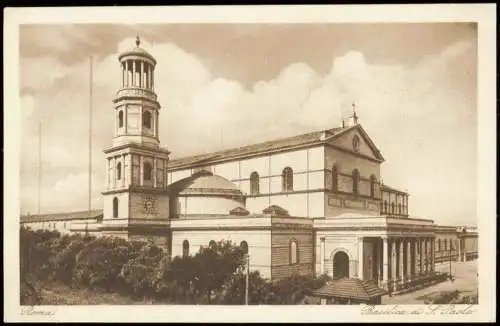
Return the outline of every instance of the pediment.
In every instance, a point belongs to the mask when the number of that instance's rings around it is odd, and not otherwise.
[[[370,138],[364,129],[358,123],[358,125],[348,128],[336,134],[329,140],[327,142],[332,145],[339,148],[379,161],[384,161],[383,156]]]

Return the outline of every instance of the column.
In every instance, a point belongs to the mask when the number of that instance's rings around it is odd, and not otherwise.
[[[361,237],[362,238],[358,238],[358,278],[362,280],[364,279],[364,268],[363,263],[364,259],[363,254],[363,238]]]
[[[417,248],[416,250],[417,243],[417,239],[412,239],[411,244],[411,271],[412,279],[417,273],[416,274],[417,253]]]
[[[391,256],[389,256],[388,243],[388,239],[389,238],[386,237],[382,238],[383,244],[383,253],[382,258],[383,264],[382,279],[384,284],[388,284],[387,283],[389,279],[389,261],[391,258]]]
[[[391,289],[394,289],[394,284],[397,280],[397,241],[398,240],[394,239],[391,242],[391,275],[389,281],[391,285]]]
[[[121,176],[121,186],[124,187],[125,185],[125,180],[126,176],[125,169],[125,154],[122,154],[121,157],[121,172],[120,170]]]
[[[125,87],[125,78],[126,74],[125,76],[126,71],[125,69],[125,65],[122,61],[121,66],[121,86],[122,88]]]
[[[124,128],[125,134],[127,134],[128,128],[128,105],[125,105],[124,108]]]
[[[433,272],[434,272],[435,268],[435,239],[433,238],[429,241],[431,241],[431,260],[430,271]],[[451,247],[451,243],[450,241],[450,245]]]
[[[400,270],[399,277],[400,281],[404,282],[405,278],[404,269],[405,266],[404,261],[404,239],[400,239],[399,248],[399,272]]]
[[[143,161],[144,157],[142,155],[138,156],[140,157],[140,165],[139,169],[140,173],[139,178],[140,182],[139,183],[140,186],[143,186],[144,182],[143,177],[144,172],[143,171]]]
[[[152,69],[151,74],[151,90],[155,91],[154,90],[154,69]]]
[[[106,159],[106,188],[109,189],[110,189],[110,160],[108,159]]]
[[[381,241],[377,241],[376,244],[377,260],[376,271],[378,283],[380,284],[382,279],[382,268],[383,264],[382,251],[382,243]]]
[[[136,62],[134,59],[132,67],[132,86],[135,87],[136,85]]]
[[[323,275],[325,272],[325,238],[323,237],[321,238],[320,239],[320,253],[319,257],[320,261],[320,275]]]
[[[156,188],[157,180],[157,170],[156,161],[156,157],[153,157],[153,169],[152,173],[153,181],[153,188]]]
[[[412,272],[412,258],[411,251],[412,243],[412,239],[407,239],[406,242],[406,277],[409,282],[411,280]]]
[[[144,88],[145,83],[144,68],[144,63],[145,62],[141,61],[140,74],[140,85],[138,85],[142,88]]]
[[[129,61],[125,61],[124,63],[125,67],[125,87],[129,87],[130,83],[129,82]]]
[[[462,251],[461,239],[462,238],[458,237],[458,247],[457,245],[458,254],[457,261],[459,262],[461,261]]]

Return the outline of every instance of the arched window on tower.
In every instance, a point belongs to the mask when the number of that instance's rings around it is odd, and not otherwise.
[[[375,198],[375,191],[377,180],[375,175],[372,175],[370,179],[370,196],[373,198]]]
[[[333,192],[337,192],[338,190],[338,169],[336,164],[334,164],[332,168],[332,190]]]
[[[152,119],[150,111],[144,111],[142,117],[143,123],[143,127],[147,128],[151,128],[151,121]]]
[[[246,255],[247,253],[248,255],[248,245],[246,241],[241,241],[240,246],[240,247]]]
[[[123,112],[121,109],[118,114],[118,120],[120,129],[122,126],[123,128],[123,122],[124,118],[123,116]]]
[[[288,192],[293,191],[293,170],[289,167],[287,167],[283,170],[282,175],[282,188],[283,192]]]
[[[152,168],[150,163],[149,162],[145,162],[143,168],[143,179],[146,181],[151,181],[152,179]]]
[[[356,169],[354,169],[352,173],[353,190],[352,191],[354,195],[358,195],[359,193],[359,171]]]
[[[293,239],[290,241],[289,248],[289,255],[290,253],[289,260],[289,264],[292,265],[298,264],[299,260],[299,252],[297,240]]]
[[[252,172],[250,176],[250,194],[255,195],[255,194],[259,194],[259,176],[257,172]]]
[[[121,162],[118,162],[116,168],[117,169],[116,174],[117,180],[121,180],[121,173],[122,167]]]
[[[113,200],[113,217],[116,218],[118,217],[118,212],[119,214],[118,209],[120,207],[118,207],[119,202],[117,197],[114,197]]]
[[[182,246],[182,256],[185,257],[189,256],[189,242],[188,240],[184,240]]]

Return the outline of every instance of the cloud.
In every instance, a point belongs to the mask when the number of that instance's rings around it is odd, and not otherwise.
[[[449,83],[461,83],[464,76],[457,80],[453,72],[475,57],[469,55],[473,48],[468,42],[455,44],[415,65],[395,64],[391,65],[369,64],[361,51],[350,51],[332,59],[331,68],[322,76],[304,61],[287,65],[272,79],[259,81],[248,87],[237,81],[214,76],[202,58],[181,48],[173,43],[154,43],[142,38],[141,45],[156,57],[155,86],[162,107],[160,115],[160,139],[172,152],[172,158],[279,138],[319,129],[337,127],[340,123],[340,116],[351,111],[351,103],[355,101],[360,120],[388,160],[382,167],[385,182],[397,187],[406,188],[411,192],[417,215],[443,215],[441,207],[446,204],[455,205],[461,191],[448,193],[448,186],[454,177],[450,165],[466,166],[471,161],[465,155],[475,155],[475,143],[466,136],[476,133],[474,127],[465,117],[475,116],[475,103],[453,90],[466,86],[459,84],[450,89]],[[29,117],[36,113],[44,113],[44,167],[49,177],[44,189],[48,199],[60,194],[67,204],[49,200],[43,207],[69,209],[86,201],[85,185],[86,181],[88,118],[88,60],[67,66],[48,56],[38,62],[34,59],[24,59],[22,71],[22,87],[37,91],[22,98],[23,115],[28,131],[23,128],[23,153],[22,160],[24,179],[23,208],[33,210],[32,190],[36,185],[36,171],[28,167],[36,166],[37,158],[36,152],[37,134],[28,130],[35,127]],[[116,52],[94,60],[93,162],[96,167],[95,189],[103,186],[104,174],[102,148],[111,142],[113,111],[112,99],[119,85],[120,72]],[[443,204],[425,208],[425,200],[429,198],[429,187],[435,187],[431,197],[445,198]],[[454,188],[468,191],[467,186],[476,179],[473,172],[462,182],[453,184]],[[117,45],[120,52],[134,45],[135,39],[127,37]],[[432,180],[422,183],[415,183],[415,175],[432,175]],[[475,208],[463,207],[463,212],[475,214]],[[447,152],[463,158],[463,164],[458,162]],[[435,172],[434,165],[443,170]]]

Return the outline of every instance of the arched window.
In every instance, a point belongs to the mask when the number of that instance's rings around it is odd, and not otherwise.
[[[402,211],[400,202],[398,205],[398,212],[401,216]]]
[[[373,198],[375,198],[375,189],[377,180],[375,175],[372,175],[370,179],[370,196]]]
[[[388,205],[387,200],[384,200],[384,212],[387,213],[388,213]]]
[[[358,195],[359,193],[359,172],[356,168],[352,173],[353,189],[353,193],[354,195]]]
[[[122,126],[123,128],[123,112],[121,109],[118,114],[118,119],[120,129]]]
[[[337,192],[338,190],[338,171],[337,166],[335,163],[332,168],[332,190],[333,192]]]
[[[245,253],[247,254],[248,252],[248,245],[246,241],[242,241],[240,244],[240,247],[244,252]]]
[[[151,181],[152,179],[152,168],[150,163],[149,162],[145,162],[144,164],[143,179],[146,181]]]
[[[394,202],[392,203],[391,204],[391,213],[394,214],[395,214],[395,206]]]
[[[189,242],[188,240],[184,240],[182,246],[182,256],[185,257],[189,256]]]
[[[117,168],[116,166],[117,172],[117,180],[120,180],[121,178],[121,171],[122,165],[121,167],[121,162],[117,163]]]
[[[150,111],[144,111],[142,117],[143,123],[143,127],[147,128],[151,128],[151,115]]]
[[[282,188],[284,192],[294,191],[293,190],[293,170],[289,167],[287,167],[283,170],[282,175]]]
[[[210,248],[213,248],[216,244],[217,243],[213,240],[210,240],[209,245]]]
[[[293,239],[290,241],[289,248],[289,254],[290,252],[289,261],[290,265],[298,264],[299,258],[298,259],[299,254],[298,249],[298,245],[297,240]]]
[[[438,251],[441,251],[442,247],[441,239],[438,239]]]
[[[119,205],[118,199],[119,198],[115,197],[113,199],[113,217],[116,218],[118,217],[118,203]]]
[[[250,192],[252,195],[257,194],[259,194],[259,176],[257,172],[252,172],[250,178]]]

